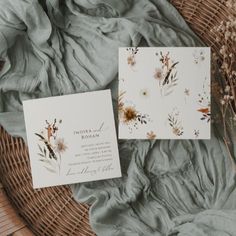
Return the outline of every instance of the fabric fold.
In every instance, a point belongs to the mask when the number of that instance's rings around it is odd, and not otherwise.
[[[15,2],[8,0],[0,0],[0,59],[6,60],[0,73],[0,123],[11,135],[23,137],[27,144],[22,106],[23,100],[111,88],[115,105],[117,101],[118,48],[122,46],[200,46],[204,45],[198,37],[194,34],[174,7],[167,0],[124,0],[120,1],[96,0],[70,0],[66,1],[52,0],[43,1],[19,0]],[[122,168],[122,178],[78,184],[71,186],[76,200],[91,204],[90,213],[90,224],[98,236],[156,236],[173,235],[177,236],[236,235],[235,224],[235,209],[236,203],[235,192],[235,132],[228,129],[228,137],[232,144],[230,148],[231,156],[225,146],[225,141],[222,137],[222,121],[217,121],[212,126],[212,139],[195,141],[191,140],[159,140],[155,141],[139,140],[119,140],[120,159]],[[213,116],[219,113],[217,104],[212,100],[212,110]],[[114,104],[115,115],[118,110]]]

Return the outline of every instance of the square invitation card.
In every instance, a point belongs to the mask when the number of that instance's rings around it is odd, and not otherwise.
[[[23,102],[25,120],[33,183],[33,187],[36,188],[98,180],[121,177],[121,173],[118,150],[111,95],[110,90],[100,91],[76,94],[29,100]]]
[[[124,139],[210,139],[210,128],[211,124],[210,120],[211,114],[210,79],[210,48],[205,47],[132,47],[130,48],[119,48],[119,96],[118,100],[119,118],[119,138]]]

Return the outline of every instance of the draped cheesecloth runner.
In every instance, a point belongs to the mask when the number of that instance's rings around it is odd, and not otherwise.
[[[95,90],[107,87],[111,88],[114,100],[114,108],[116,109],[117,90],[118,46],[198,46],[203,45],[189,28],[174,8],[166,0],[68,0],[64,1],[52,0],[47,0],[46,4],[33,0],[0,0],[0,123],[10,134],[23,137],[26,141],[24,122],[22,111],[22,100]],[[143,141],[119,141],[119,146],[123,177],[118,179],[91,182],[72,186],[75,198],[80,201],[92,204],[90,211],[90,220],[92,228],[100,236],[159,236],[163,235],[194,236],[212,235],[217,236],[236,235],[236,212],[235,169],[223,141],[221,132],[222,128],[219,123],[213,123],[212,128],[212,137],[211,141],[171,140]],[[219,112],[213,100],[213,113]],[[235,149],[233,144],[230,150],[235,157]],[[229,138],[236,138],[233,133],[229,132]]]

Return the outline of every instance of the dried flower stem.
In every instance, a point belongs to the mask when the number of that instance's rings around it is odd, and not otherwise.
[[[231,161],[232,165],[233,168],[236,173],[236,166],[235,161],[230,151],[228,142],[227,141],[224,137],[223,139],[226,146],[227,151]]]
[[[221,113],[223,124],[224,131],[224,136],[223,138],[233,166],[236,172],[236,164],[229,147],[230,143],[230,139],[228,138],[226,121],[227,115],[232,116],[234,121],[236,118],[236,90],[235,92],[236,86],[236,0],[227,0],[225,3],[228,8],[230,13],[225,20],[221,21],[220,24],[212,29],[215,33],[217,35],[216,40],[217,42],[221,43],[219,54],[214,53],[213,58],[216,61],[220,68],[220,71],[224,80],[226,86],[223,92],[221,93],[222,97],[220,98],[221,108]],[[228,109],[231,111],[228,113]]]

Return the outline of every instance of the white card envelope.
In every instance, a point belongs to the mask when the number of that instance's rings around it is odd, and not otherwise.
[[[104,90],[93,92],[76,94],[30,100],[24,101],[23,105],[27,135],[33,182],[33,187],[37,188],[105,179],[121,177],[121,173],[118,150],[111,96],[110,90]]]
[[[133,47],[129,48],[119,48],[119,97],[118,101],[119,113],[119,138],[124,139],[210,139],[210,128],[211,124],[210,119],[211,115],[210,82],[210,48],[206,47],[180,47],[176,48],[172,47]]]

